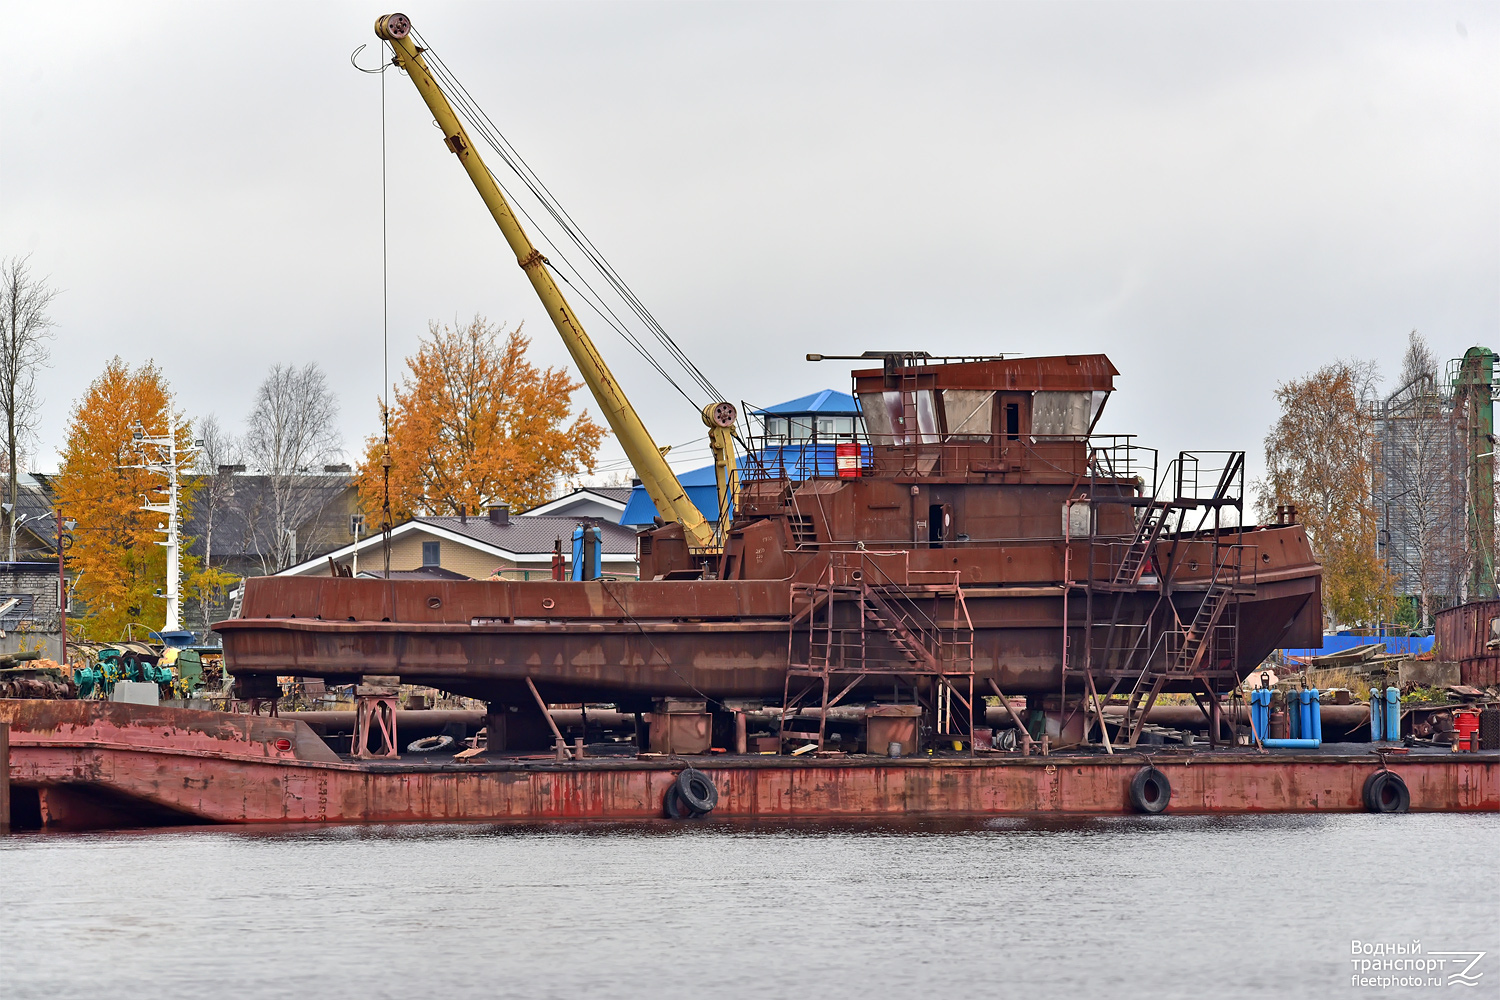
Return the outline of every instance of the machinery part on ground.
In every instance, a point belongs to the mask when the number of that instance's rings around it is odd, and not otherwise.
[[[695,815],[706,815],[717,805],[719,794],[713,782],[706,774],[693,768],[688,768],[679,774],[674,786],[682,802],[690,808]]]
[[[96,688],[102,688],[104,677],[102,670],[93,666],[75,667],[73,677],[78,689],[78,698],[88,698]]]
[[[406,747],[408,753],[428,753],[440,751],[451,747],[455,741],[451,735],[436,735],[415,740]]]
[[[68,699],[76,697],[76,691],[58,671],[37,670],[33,671],[13,670],[0,674],[0,698],[13,699],[40,699],[47,700]]]
[[[1370,775],[1363,786],[1363,801],[1368,811],[1375,813],[1405,813],[1409,811],[1410,803],[1410,793],[1403,779],[1397,773],[1386,770],[1379,770]]]
[[[1145,814],[1158,814],[1164,811],[1170,802],[1171,792],[1170,782],[1165,774],[1153,766],[1149,765],[1140,769],[1132,779],[1129,790],[1130,801],[1133,808],[1138,812]]]

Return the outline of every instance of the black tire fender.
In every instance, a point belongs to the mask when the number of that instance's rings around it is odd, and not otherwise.
[[[679,774],[674,785],[683,803],[697,815],[703,815],[711,812],[717,803],[719,795],[716,787],[713,782],[706,774],[693,768],[688,768]]]
[[[444,734],[422,738],[414,741],[406,747],[408,753],[429,753],[443,750],[453,745],[455,741],[451,735]]]
[[[1401,776],[1392,771],[1382,770],[1373,773],[1365,782],[1363,793],[1364,803],[1368,811],[1379,814],[1389,814],[1408,813],[1410,805],[1410,791]]]
[[[1145,814],[1157,814],[1163,812],[1168,806],[1171,796],[1171,787],[1167,776],[1157,768],[1148,765],[1137,772],[1130,783],[1129,794],[1131,806],[1138,812]]]
[[[695,815],[690,808],[683,802],[676,782],[674,781],[668,788],[664,796],[663,805],[666,817],[673,820],[683,820],[691,818]]]

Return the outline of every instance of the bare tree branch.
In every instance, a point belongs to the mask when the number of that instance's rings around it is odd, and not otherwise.
[[[17,533],[15,516],[18,488],[18,467],[33,431],[40,401],[34,388],[37,369],[46,365],[49,354],[47,343],[53,336],[49,308],[57,293],[46,278],[31,275],[28,256],[0,260],[0,335],[0,406],[5,418],[5,459],[8,470],[8,561],[15,561]]]
[[[300,546],[295,531],[317,511],[322,495],[321,485],[310,478],[326,462],[338,457],[343,449],[337,427],[338,401],[320,367],[314,362],[301,367],[278,364],[273,366],[258,390],[244,442],[245,456],[269,478],[271,509],[256,520],[270,536],[260,548],[267,574],[298,562]]]

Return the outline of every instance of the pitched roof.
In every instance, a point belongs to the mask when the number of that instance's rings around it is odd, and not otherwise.
[[[18,534],[28,533],[40,542],[45,551],[56,552],[56,524],[50,485],[45,476],[20,474],[18,478],[17,500]],[[0,497],[7,502],[9,497]]]
[[[572,532],[584,519],[568,516],[529,515],[511,517],[507,524],[498,524],[485,517],[460,518],[456,516],[420,517],[413,519],[422,524],[435,526],[493,547],[517,554],[552,553],[555,539],[562,538],[566,550],[571,551]],[[601,521],[603,550],[607,554],[634,555],[636,547],[636,532],[617,524]]]
[[[426,534],[439,539],[449,539],[502,559],[542,562],[550,558],[555,540],[562,538],[566,557],[571,555],[571,540],[574,529],[585,519],[601,527],[604,559],[617,564],[635,559],[635,531],[613,523],[573,517],[538,515],[511,518],[509,524],[495,524],[486,517],[466,518],[467,523],[456,516],[414,518],[391,528],[392,538],[414,533]],[[283,570],[275,575],[300,575],[321,570],[330,558],[339,561],[349,556],[357,549],[363,553],[378,550],[383,543],[381,534],[377,532],[331,552],[325,553]]]
[[[850,394],[830,389],[826,389],[821,391],[768,407],[751,411],[756,414],[789,415],[812,413],[830,415],[857,415],[861,412],[857,400]]]
[[[467,580],[472,579],[461,573],[435,566],[429,566],[410,570],[392,570],[389,574],[389,579],[395,580],[404,579],[420,579]],[[358,575],[362,578],[384,579],[388,577],[383,570],[362,570]]]
[[[225,474],[216,476],[200,475],[194,477],[200,485],[220,490],[213,514],[213,554],[216,559],[231,556],[259,556],[272,548],[270,537],[274,520],[269,513],[275,506],[272,477],[258,474]],[[295,493],[298,524],[288,526],[299,531],[322,516],[325,511],[353,487],[353,478],[346,474],[314,474],[286,477]],[[189,511],[183,526],[192,553],[201,554],[207,512],[204,494]]]
[[[519,516],[533,517],[548,513],[559,507],[564,507],[583,501],[591,500],[604,506],[622,510],[629,498],[632,487],[599,487],[589,486],[576,489],[569,493],[556,497],[523,512]]]

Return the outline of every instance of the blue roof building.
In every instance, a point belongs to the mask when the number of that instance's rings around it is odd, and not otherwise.
[[[792,400],[749,412],[760,424],[760,434],[751,438],[752,452],[738,457],[742,475],[784,475],[794,480],[836,475],[835,446],[842,442],[862,442],[865,436],[857,400],[848,393],[827,389]],[[710,522],[719,521],[717,482],[713,465],[677,474],[688,496]],[[622,525],[637,526],[650,525],[658,513],[644,487],[636,485],[619,520]],[[861,446],[862,460],[868,460],[868,446]]]

